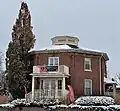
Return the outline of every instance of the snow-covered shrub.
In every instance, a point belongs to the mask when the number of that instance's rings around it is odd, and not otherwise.
[[[31,102],[27,102],[26,99],[18,99],[14,100],[8,104],[1,104],[0,107],[4,108],[8,108],[21,107],[41,107],[41,108],[55,105],[60,104],[60,101],[56,99],[52,100],[49,99],[48,101],[48,99],[42,100],[38,102],[37,101]]]
[[[97,106],[102,105],[108,106],[106,105],[111,105],[115,104],[115,102],[113,98],[112,97],[100,96],[81,96],[83,97],[79,97],[75,102],[75,104],[80,105],[99,105]]]
[[[59,105],[49,106],[49,108],[54,108],[52,109],[57,108],[68,108],[68,105],[60,104],[62,105]]]
[[[61,104],[61,101],[58,99],[43,99],[39,101],[41,102],[40,103],[48,106]]]
[[[49,106],[49,110],[54,111],[58,111],[56,110],[61,111],[120,111],[120,105],[116,105],[104,106],[91,106],[93,105],[89,106],[84,106],[73,104],[69,105],[68,106],[66,105],[59,105]]]
[[[0,107],[3,108],[14,108],[15,106],[13,104],[9,103],[5,104],[0,104]]]
[[[74,104],[72,104],[68,106],[69,110],[75,109],[79,109],[79,111],[89,111],[87,110],[92,111],[106,111],[108,109],[107,106],[91,106],[93,105],[89,106],[85,106]]]
[[[110,111],[120,111],[120,105],[111,105],[109,106],[108,106]]]
[[[63,104],[59,105],[56,105],[47,107],[48,110],[49,108],[49,111],[51,110],[51,111],[55,109],[59,110],[59,111],[63,109],[68,109],[68,106]]]
[[[70,106],[60,105],[54,105],[56,106],[51,106],[50,105],[49,110],[54,111],[54,110],[57,111],[57,110],[60,111],[64,111],[62,110],[69,111],[111,111],[107,109],[109,108],[106,106],[88,106],[74,105]]]
[[[18,99],[14,100],[10,103],[16,106],[18,105],[22,105],[26,104],[26,100],[24,99]]]

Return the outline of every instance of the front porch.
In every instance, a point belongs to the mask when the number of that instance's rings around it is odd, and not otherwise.
[[[116,84],[117,86],[116,82],[104,77],[105,90],[104,95],[109,96],[115,98],[116,94]]]
[[[69,77],[69,69],[68,67],[64,65],[59,65],[61,66],[52,66],[54,67],[50,66],[49,68],[49,72],[47,69],[44,68],[48,66],[42,66],[33,66],[33,73],[29,75],[33,76],[32,77],[32,92],[29,93],[25,96],[27,96],[27,100],[30,101],[35,101],[33,100],[37,101],[45,99],[64,99],[66,94],[66,90],[65,88],[66,84],[65,83],[65,79]],[[42,67],[42,71],[41,68],[41,67]],[[50,69],[51,68],[53,69]]]

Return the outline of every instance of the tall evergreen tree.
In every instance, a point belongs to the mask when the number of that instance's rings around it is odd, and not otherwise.
[[[11,40],[9,44],[6,53],[6,71],[8,74],[8,86],[9,90],[12,94],[14,98],[23,98],[24,96],[24,87],[25,85],[28,89],[29,80],[27,75],[29,74],[29,67],[28,54],[30,50],[34,47],[35,39],[35,37],[32,31],[31,21],[31,17],[30,12],[26,3],[22,2],[21,7],[19,11],[19,14],[15,24],[13,27],[12,36],[12,42]]]

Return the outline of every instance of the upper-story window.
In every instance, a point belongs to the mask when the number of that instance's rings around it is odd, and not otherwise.
[[[92,70],[91,67],[91,58],[84,58],[84,71],[91,71]]]
[[[50,66],[58,66],[59,64],[59,57],[49,57],[48,64]]]

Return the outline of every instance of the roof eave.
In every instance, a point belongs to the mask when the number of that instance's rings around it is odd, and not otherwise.
[[[106,54],[108,53],[96,52],[92,51],[88,51],[80,49],[59,49],[53,50],[49,50],[45,49],[47,50],[40,50],[36,51],[38,50],[29,52],[30,55],[32,55],[40,53],[49,53],[62,52],[76,52],[81,53],[90,54],[94,55],[103,56],[106,61],[110,60],[109,59],[108,55]]]

